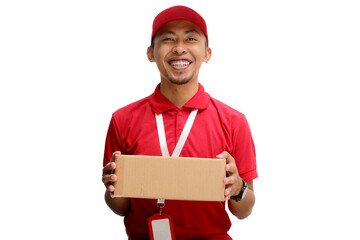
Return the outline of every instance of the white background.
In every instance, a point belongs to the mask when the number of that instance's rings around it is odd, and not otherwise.
[[[244,113],[248,118],[256,145],[259,177],[255,182],[256,204],[252,216],[242,221],[232,218],[233,224],[230,234],[237,239],[359,239],[359,187],[360,133],[359,98],[360,62],[360,10],[358,1],[343,0],[259,1],[100,1],[92,0],[30,1],[5,0],[0,2],[0,145],[0,180],[2,194],[0,208],[1,228],[0,239],[125,239],[123,220],[108,209],[103,199],[104,187],[101,182],[102,160],[105,135],[112,112],[127,104],[151,94],[159,80],[159,75],[155,64],[149,63],[145,55],[150,39],[152,21],[156,14],[167,7],[178,4],[190,6],[203,15],[208,24],[209,40],[213,53],[211,61],[203,65],[199,80],[211,95]]]

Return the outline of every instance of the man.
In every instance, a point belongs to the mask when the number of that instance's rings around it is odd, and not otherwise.
[[[198,81],[199,70],[203,62],[208,62],[211,57],[211,50],[208,46],[208,35],[205,21],[198,13],[191,9],[183,6],[175,6],[163,11],[154,19],[151,45],[147,50],[147,56],[150,62],[155,62],[159,70],[161,82],[156,88],[152,95],[120,109],[113,114],[109,127],[105,146],[103,180],[106,187],[105,198],[107,204],[115,213],[125,217],[124,222],[129,239],[149,239],[149,235],[147,219],[159,211],[156,200],[142,199],[114,198],[113,194],[116,175],[112,174],[116,167],[114,160],[115,154],[146,155],[160,156],[163,154],[160,147],[155,115],[162,114],[166,136],[167,146],[171,156],[186,122],[190,114],[197,108],[197,114],[188,137],[180,154],[183,157],[226,158],[226,167],[227,177],[223,180],[226,185],[223,202],[180,201],[167,200],[163,211],[173,217],[176,239],[232,239],[227,233],[231,224],[225,208],[226,200],[232,214],[241,219],[245,218],[250,215],[255,201],[255,197],[253,189],[253,181],[257,176],[254,144],[248,124],[244,115],[213,98],[205,92],[203,87]]]

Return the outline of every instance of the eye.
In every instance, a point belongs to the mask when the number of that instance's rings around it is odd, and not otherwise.
[[[191,41],[196,41],[196,39],[192,37],[190,37],[186,40]]]
[[[163,41],[173,41],[174,39],[170,37],[167,37],[163,38]]]

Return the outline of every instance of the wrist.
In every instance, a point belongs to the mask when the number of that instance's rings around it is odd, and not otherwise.
[[[235,200],[237,202],[245,198],[246,192],[247,194],[248,187],[247,183],[242,179],[241,180],[241,187],[239,191],[238,191],[236,195],[231,196],[230,199]]]
[[[241,185],[237,190],[235,193],[234,191],[234,195],[233,193],[231,197],[234,196],[236,196],[240,194],[243,187],[243,183],[241,179],[240,180],[240,185]]]

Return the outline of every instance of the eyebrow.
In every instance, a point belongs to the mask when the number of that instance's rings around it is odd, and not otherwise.
[[[185,34],[194,33],[198,34],[199,35],[201,34],[197,31],[193,29],[194,30],[189,30],[185,32]]]
[[[186,34],[195,33],[199,35],[201,34],[197,31],[193,29],[191,30],[189,30],[184,33]],[[165,34],[177,35],[176,34],[176,33],[172,31],[166,31],[162,33],[161,33],[160,37],[161,36]]]
[[[174,32],[170,31],[166,31],[162,33],[161,32],[160,36],[167,34],[176,35]]]

